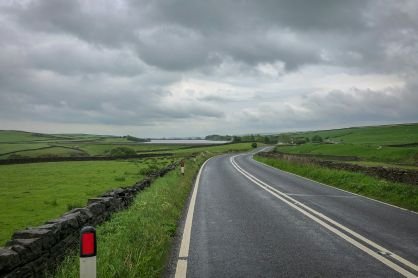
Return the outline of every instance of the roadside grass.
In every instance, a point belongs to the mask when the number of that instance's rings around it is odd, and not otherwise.
[[[350,156],[358,156],[360,159],[377,162],[398,163],[403,163],[414,164],[418,162],[418,147],[391,147],[381,146],[383,147],[369,145],[351,144],[302,144],[304,145],[276,147],[276,150],[287,153],[323,155]]]
[[[311,179],[320,182],[355,193],[382,201],[411,210],[418,212],[418,187],[411,185],[391,182],[379,179],[362,174],[341,170],[330,169],[314,165],[306,164],[300,164],[274,158],[269,158],[258,156],[254,156],[256,160],[285,171],[297,174]]]
[[[144,177],[144,173],[151,167],[156,168],[164,167],[171,162],[173,158],[161,158],[151,160],[135,159],[130,160],[104,161],[63,162],[49,163],[41,163],[10,165],[0,165],[0,245],[4,244],[11,236],[14,231],[30,226],[36,226],[49,219],[56,218],[70,208],[84,206],[88,198],[97,196],[106,191],[117,187],[131,185]]]
[[[177,169],[156,180],[150,187],[138,194],[132,206],[124,211],[114,214],[110,220],[97,227],[98,248],[97,253],[97,277],[161,277],[171,248],[172,239],[175,234],[180,217],[193,183],[194,178],[200,166],[206,158],[199,155],[196,159],[186,160],[186,174],[182,177]],[[55,275],[57,277],[79,277],[79,263],[78,250],[73,250],[59,267]]]

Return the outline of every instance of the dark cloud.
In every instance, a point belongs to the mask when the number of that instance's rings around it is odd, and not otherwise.
[[[190,128],[179,132],[216,131],[216,127],[226,131],[276,130],[281,128],[315,126],[325,123],[334,125],[375,121],[410,121],[418,118],[414,107],[418,103],[416,79],[418,67],[418,4],[414,1],[307,1],[303,0],[229,1],[145,1],[125,0],[105,1],[31,0],[0,3],[0,116],[10,122],[31,119],[43,122],[144,126],[154,127],[169,121],[173,126],[188,120]],[[350,88],[331,79],[339,74],[353,75]],[[359,77],[372,75],[380,77],[366,81]],[[324,75],[331,84],[317,83]],[[364,84],[355,84],[360,78]]]
[[[39,31],[70,34],[92,43],[113,47],[128,45],[134,47],[141,58],[149,64],[170,70],[181,70],[199,67],[211,62],[210,56],[221,54],[252,64],[275,60],[284,61],[289,69],[294,69],[303,64],[320,62],[320,52],[322,47],[316,42],[298,40],[298,33],[314,32],[317,30],[339,34],[344,31],[349,36],[359,32],[364,32],[365,23],[363,14],[367,6],[367,1],[348,1],[344,2],[326,1],[317,2],[307,1],[267,1],[263,2],[233,1],[226,1],[221,4],[210,1],[156,1],[150,2],[136,1],[126,2],[118,8],[104,1],[92,8],[78,1],[38,1],[32,2],[25,7],[11,9],[20,23],[27,28]],[[289,36],[280,36],[281,32]]]

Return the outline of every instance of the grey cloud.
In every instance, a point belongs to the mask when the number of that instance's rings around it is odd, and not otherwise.
[[[154,65],[169,70],[186,70],[192,68],[198,67],[199,65],[206,64],[208,59],[208,51],[204,46],[205,39],[199,34],[190,29],[167,26],[160,27],[157,27],[151,30],[143,32],[138,35],[138,42],[136,48],[139,55],[143,60],[149,64]]]
[[[414,1],[309,1],[295,0],[239,1],[136,1],[132,0],[102,1],[33,0],[24,5],[14,1],[0,4],[0,117],[9,121],[31,119],[45,122],[103,124],[111,126],[154,126],[167,122],[175,126],[180,122],[188,122],[198,130],[211,124],[211,131],[215,132],[216,123],[221,119],[220,129],[250,132],[295,127],[315,127],[327,123],[335,125],[373,121],[412,121],[418,118],[416,111],[418,87],[415,80],[418,72],[418,4]],[[404,81],[405,87],[386,88],[379,91],[371,89],[336,89],[324,94],[312,93],[319,90],[301,78],[293,80],[289,89],[280,81],[293,74],[303,73],[309,67],[315,68],[325,76],[331,74],[324,67],[355,75],[368,74],[397,76]],[[207,88],[193,88],[194,94],[190,99],[185,91],[175,93],[170,90],[174,85],[191,79],[208,81]],[[267,64],[274,72],[265,74],[258,69]],[[224,84],[226,89],[212,89],[210,83]]]
[[[67,42],[63,43],[58,43],[46,46],[36,47],[28,51],[27,54],[31,64],[34,68],[49,70],[68,75],[79,74],[88,74],[105,73],[114,75],[129,76],[133,76],[141,74],[144,69],[143,63],[134,55],[128,51],[121,51],[105,49],[97,47],[93,47],[79,42]]]
[[[37,0],[29,2],[26,6],[17,5],[10,7],[4,10],[16,16],[17,21],[27,28],[43,32],[63,34],[70,34],[89,42],[103,44],[117,47],[132,37],[134,31],[131,27],[138,22],[136,18],[132,16],[128,17],[130,21],[127,21],[125,16],[127,11],[116,9],[110,2],[106,3],[101,3],[96,6],[99,9],[94,9],[87,7],[88,2],[75,0],[71,1],[60,0],[54,1]]]
[[[321,48],[316,42],[300,41],[298,45],[290,44],[283,39],[274,42],[269,36],[269,32],[275,29],[277,33],[292,31],[297,38],[307,32],[318,30],[332,33],[337,36],[343,32],[348,34],[359,33],[366,23],[363,17],[364,11],[367,7],[367,1],[348,1],[344,2],[328,1],[315,2],[309,1],[268,1],[262,2],[226,1],[221,4],[209,1],[156,1],[150,2],[134,1],[126,2],[127,8],[117,8],[108,3],[102,3],[103,9],[90,9],[80,1],[39,1],[34,1],[25,8],[16,8],[10,9],[20,22],[28,28],[45,32],[55,32],[73,35],[89,42],[112,47],[128,45],[136,49],[141,59],[150,64],[169,70],[181,70],[201,67],[215,62],[209,58],[219,53],[252,64],[269,61],[284,61],[288,69],[293,70],[302,65],[312,63],[321,62],[320,55]],[[308,51],[303,45],[317,45]]]
[[[234,101],[234,99],[229,97],[222,96],[216,95],[207,95],[209,96],[200,97],[199,100],[202,101],[208,102],[221,103],[229,102]]]
[[[33,76],[16,84],[8,90],[2,90],[0,96],[0,116],[5,119],[17,119],[22,120],[29,119],[41,121],[60,123],[96,123],[112,125],[136,125],[140,126],[157,124],[159,121],[170,122],[180,119],[197,118],[216,118],[223,117],[222,111],[201,101],[190,103],[183,103],[174,105],[163,101],[172,94],[161,87],[170,77],[160,79],[160,87],[153,84],[142,83],[142,87],[135,87],[136,82],[145,82],[144,75],[132,80],[122,82],[117,78],[113,80],[105,76],[101,80],[97,77],[92,79],[81,79],[74,75],[66,76],[46,74],[45,80],[38,80]],[[151,80],[156,81],[157,79],[151,76]]]
[[[243,113],[246,122],[250,122],[252,129],[257,129],[257,126],[261,126],[265,130],[270,130],[274,128],[289,129],[297,127],[305,129],[313,129],[316,127],[331,127],[361,125],[370,123],[389,122],[415,122],[418,118],[418,112],[416,108],[418,101],[418,82],[401,89],[387,89],[380,91],[353,89],[346,91],[335,90],[322,94],[308,93],[302,96],[300,102],[296,105],[291,105],[288,103],[280,103],[273,105],[267,103],[261,104],[255,109],[252,109]]]

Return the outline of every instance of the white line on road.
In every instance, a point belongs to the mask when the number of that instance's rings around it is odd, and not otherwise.
[[[408,213],[418,214],[418,212],[417,212],[407,209],[391,204],[375,199],[365,196],[352,192],[333,186],[317,181],[314,180],[300,175],[290,172],[280,169],[274,167],[263,162],[258,161],[253,159],[255,162],[260,164],[266,167],[286,173],[309,181],[323,185],[337,190],[355,195],[359,197],[363,198],[389,206],[405,211],[410,212]]]
[[[418,266],[399,256],[372,241],[365,238],[359,234],[344,226],[338,223],[324,215],[308,207],[301,203],[299,203],[300,205],[318,216],[319,216],[337,226],[340,226],[340,228],[377,249],[383,254],[388,254],[388,256],[392,257],[407,266],[418,272]],[[256,161],[258,163],[271,168],[275,170],[279,170],[293,175],[316,183],[341,191],[351,194],[356,196],[365,198],[374,201],[393,207],[406,211],[411,212],[416,214],[416,212],[405,209],[377,200],[338,188],[306,178],[290,172],[284,171],[280,169],[275,168],[267,164]],[[272,190],[276,191],[277,193],[282,194],[293,201],[297,202],[298,201],[288,196],[292,194],[284,193],[279,191],[273,187]],[[247,172],[251,177],[252,175]]]
[[[189,251],[192,224],[195,205],[196,201],[196,197],[198,189],[200,178],[202,171],[206,164],[211,158],[210,158],[204,162],[204,163],[201,167],[197,176],[194,188],[190,202],[188,210],[184,227],[182,239],[175,273],[175,278],[185,278],[187,273],[187,262]]]
[[[357,198],[357,196],[340,195],[336,195],[318,194],[308,194],[290,193],[285,193],[286,195],[291,196],[296,196],[313,197],[322,197],[339,198]]]
[[[418,266],[386,249],[374,242],[366,238],[346,227],[322,214],[299,202],[291,197],[260,180],[241,168],[235,161],[237,155],[230,158],[230,161],[237,171],[239,172],[252,182],[298,211],[302,213],[316,222],[355,246],[386,265],[406,277],[417,277],[417,276],[382,256],[380,253],[387,254],[392,258],[416,271],[418,270]],[[358,241],[341,232],[341,231],[322,221],[325,220],[355,237],[363,241],[373,247],[378,249],[379,254]],[[320,216],[323,220],[319,219]]]

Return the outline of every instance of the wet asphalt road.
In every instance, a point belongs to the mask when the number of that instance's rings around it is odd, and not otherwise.
[[[401,277],[418,274],[416,267],[418,260],[418,214],[381,203],[314,182],[270,167],[253,160],[251,154],[243,154],[238,156],[226,155],[213,158],[203,167],[196,198],[195,209],[192,223],[189,253],[187,257],[187,277]],[[261,186],[259,180],[269,185],[272,189],[267,190]],[[355,232],[365,238],[358,239],[346,230]],[[351,239],[361,244],[366,251],[352,243]],[[284,201],[278,197],[280,193],[284,194]],[[386,264],[373,256],[382,257]],[[319,221],[314,220],[308,215],[314,215]],[[377,246],[385,248],[383,253]],[[253,176],[259,184],[254,183]]]

